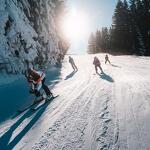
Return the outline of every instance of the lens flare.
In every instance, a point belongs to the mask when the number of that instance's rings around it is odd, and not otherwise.
[[[71,40],[78,39],[82,39],[87,36],[88,36],[89,30],[89,23],[87,15],[82,12],[77,11],[76,9],[72,9],[67,15],[64,19],[62,25],[62,30],[65,36]]]

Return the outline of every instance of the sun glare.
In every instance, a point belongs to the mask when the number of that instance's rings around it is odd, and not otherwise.
[[[64,29],[62,29],[65,36],[71,40],[77,39],[81,39],[85,37],[86,37],[89,32],[89,24],[87,16],[82,12],[80,12],[74,9],[73,8],[69,14],[68,12],[68,14],[64,19],[62,27]]]

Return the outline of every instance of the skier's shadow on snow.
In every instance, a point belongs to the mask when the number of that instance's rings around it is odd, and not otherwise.
[[[9,129],[9,130],[0,137],[0,146],[2,150],[12,150],[17,144],[33,126],[38,120],[42,115],[51,101],[47,103],[42,105],[38,108],[37,109],[36,111],[29,110],[17,120],[18,121],[14,123]],[[22,130],[19,134],[15,135],[17,136],[15,137],[11,140],[11,143],[10,140],[11,138],[16,129],[18,128],[25,119],[30,117],[35,113],[36,113],[35,115],[30,121]]]
[[[65,80],[67,80],[75,75],[76,72],[77,74],[77,69],[76,71],[72,71],[70,74],[65,77]]]
[[[100,76],[100,78],[109,82],[114,82],[113,78],[108,75],[107,74],[103,72],[104,73],[98,74],[100,73],[96,73]]]

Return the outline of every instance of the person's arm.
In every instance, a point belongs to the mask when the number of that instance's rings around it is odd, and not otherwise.
[[[31,76],[28,78],[29,82],[30,82],[34,84],[36,84],[36,80],[35,82]]]
[[[99,59],[98,60],[99,65],[101,65],[101,63]]]
[[[93,65],[95,65],[95,59],[93,62]]]

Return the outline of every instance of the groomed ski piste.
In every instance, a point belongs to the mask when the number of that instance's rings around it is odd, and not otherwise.
[[[59,96],[51,102],[41,106],[35,111],[28,110],[18,115],[14,113],[16,109],[32,101],[27,93],[28,90],[26,86],[26,82],[20,79],[23,83],[23,89],[26,94],[19,95],[25,98],[17,100],[11,98],[12,94],[6,93],[7,100],[10,95],[10,99],[7,103],[5,99],[5,106],[2,106],[4,102],[5,96],[0,98],[1,108],[0,141],[0,150],[12,150],[10,149],[19,150],[149,150],[150,148],[150,69],[150,57],[124,56],[110,56],[110,60],[112,65],[104,63],[105,54],[96,54],[101,61],[104,74],[96,74],[93,64],[92,65],[94,55],[72,55],[78,68],[78,72],[72,72],[72,68],[68,62],[68,56],[66,56],[62,67],[59,71],[55,69],[51,72],[47,71],[47,81],[51,90],[55,95],[59,94]],[[17,79],[6,87],[9,87],[13,88],[13,83],[16,89],[17,87],[16,82],[20,81]],[[49,76],[54,76],[53,71],[58,75],[53,78],[49,78]],[[21,88],[18,84],[18,89],[13,91],[15,92]],[[3,83],[0,88],[3,89]],[[14,101],[16,104],[12,105]],[[13,111],[12,115],[9,114]],[[8,106],[6,109],[6,103]]]

